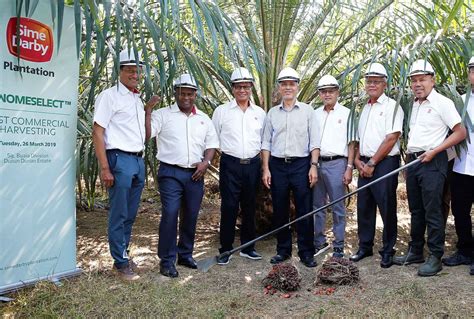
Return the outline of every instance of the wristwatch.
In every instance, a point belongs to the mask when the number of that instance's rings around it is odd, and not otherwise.
[[[375,165],[374,161],[371,159],[365,164],[370,167],[375,167]]]
[[[320,167],[319,162],[311,162],[312,167],[313,166],[316,166],[318,169]]]

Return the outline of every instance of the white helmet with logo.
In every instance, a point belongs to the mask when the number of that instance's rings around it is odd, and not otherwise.
[[[409,76],[420,75],[420,74],[429,75],[433,75],[435,74],[434,70],[432,66],[428,61],[421,59],[420,60],[416,60],[412,65],[410,71]]]
[[[474,67],[474,56],[472,57],[471,57],[468,64],[468,68]]]
[[[138,62],[137,59],[135,57],[135,53],[132,47],[130,50],[126,49],[122,50],[119,57],[120,59],[120,66],[129,65],[137,65],[137,63],[140,65],[144,65],[140,58],[140,52],[138,52]]]
[[[231,78],[231,82],[233,83],[252,82],[255,80],[254,79],[250,73],[246,68],[240,67],[238,68],[236,68],[232,73]]]
[[[280,82],[288,80],[297,82],[298,84],[300,80],[300,78],[298,74],[294,69],[290,67],[285,67],[287,68],[282,69],[278,76],[277,81]]]
[[[383,77],[387,78],[388,77],[387,72],[385,68],[382,64],[378,63],[371,63],[368,68],[365,74],[365,77],[371,77],[369,76],[379,77]]]
[[[318,84],[317,89],[320,90],[328,88],[339,88],[339,84],[337,80],[333,76],[329,75],[325,75],[319,80]]]
[[[173,86],[175,89],[178,88],[189,88],[197,90],[197,85],[193,77],[189,74],[185,73],[186,74],[183,74],[174,81]]]

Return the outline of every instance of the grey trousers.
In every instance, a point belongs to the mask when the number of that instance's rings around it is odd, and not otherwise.
[[[320,167],[318,170],[318,181],[313,189],[313,210],[317,209],[345,195],[346,190],[343,181],[343,176],[346,169],[347,161],[346,157],[331,161],[320,161]],[[332,205],[333,217],[333,233],[335,238],[333,244],[333,248],[344,248],[345,223],[346,224],[345,218],[346,212],[344,200]],[[314,216],[315,247],[319,247],[326,243],[325,227],[326,225],[326,210],[318,211]]]

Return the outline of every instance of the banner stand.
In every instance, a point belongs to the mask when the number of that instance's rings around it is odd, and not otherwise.
[[[76,270],[61,272],[63,273],[56,273],[53,275],[45,276],[33,279],[27,280],[23,282],[4,286],[0,288],[0,295],[3,295],[14,292],[20,289],[28,287],[33,286],[40,281],[50,281],[56,284],[62,279],[66,279],[78,276],[82,274],[82,270],[79,268],[74,269]]]

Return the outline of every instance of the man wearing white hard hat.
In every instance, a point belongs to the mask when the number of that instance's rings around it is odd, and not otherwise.
[[[296,217],[299,217],[311,211],[311,189],[317,181],[316,136],[316,127],[313,108],[307,104],[297,101],[300,79],[298,74],[293,68],[284,68],[278,75],[278,90],[282,97],[282,102],[271,108],[266,117],[262,145],[262,179],[265,186],[271,190],[273,209],[273,225],[275,229],[289,222],[290,191],[292,191],[295,201]],[[296,226],[297,233],[298,253],[301,262],[307,267],[313,267],[317,265],[314,259],[314,231],[313,220],[307,218],[298,222]],[[275,265],[290,258],[292,254],[292,237],[290,227],[277,232],[277,254],[271,258],[270,262]]]
[[[420,157],[422,162],[408,168],[406,184],[409,207],[411,214],[411,225],[409,249],[406,255],[395,258],[395,264],[403,264],[420,263],[424,261],[423,251],[425,242],[424,234],[427,228],[427,242],[430,253],[427,259],[418,269],[418,276],[433,276],[442,269],[441,258],[444,252],[445,230],[445,220],[442,207],[443,201],[443,190],[448,168],[448,158],[446,149],[457,144],[466,137],[466,129],[462,126],[460,117],[453,102],[435,91],[435,75],[434,70],[429,62],[424,60],[417,60],[411,65],[410,74],[411,87],[415,97],[409,122],[409,134],[407,146],[407,153],[409,162]],[[447,137],[448,130],[452,130],[452,134]]]
[[[256,196],[260,182],[261,168],[260,160],[261,138],[265,116],[265,111],[250,100],[254,80],[247,68],[239,67],[232,72],[231,79],[233,99],[227,103],[216,108],[212,118],[220,143],[220,148],[222,152],[220,160],[219,183],[221,198],[220,243],[220,253],[232,250],[235,236],[235,229],[237,217],[240,207],[241,217],[240,241],[242,245],[254,239],[256,234],[255,225]],[[240,251],[240,256],[253,260],[258,260],[262,258],[256,251],[253,244]],[[217,261],[219,265],[229,264],[230,255],[222,257]]]
[[[145,146],[145,114],[144,107],[137,89],[141,74],[141,67],[143,63],[136,59],[134,51],[126,49],[120,53],[120,71],[118,84],[100,93],[97,98],[95,103],[93,133],[93,141],[97,158],[100,166],[100,177],[109,194],[108,237],[111,255],[114,260],[113,272],[126,281],[139,279],[136,264],[129,258],[128,253],[132,228],[136,216],[145,179],[145,168],[142,156]],[[160,99],[154,95],[146,105],[152,108]]]
[[[345,187],[351,182],[354,156],[354,144],[350,142],[348,135],[348,122],[350,114],[350,110],[338,103],[339,91],[339,84],[333,76],[325,75],[319,80],[317,88],[324,106],[315,110],[318,136],[317,154],[318,162],[318,181],[313,189],[313,211],[327,204],[329,200],[331,202],[345,195]],[[340,201],[332,206],[333,218],[333,257],[344,257],[345,218],[346,212],[344,201]],[[326,210],[317,212],[314,216],[315,246],[317,251],[328,245],[325,234],[326,220]]]
[[[178,272],[175,266],[176,259],[178,265],[193,269],[197,268],[196,262],[192,257],[197,219],[204,192],[204,176],[219,145],[219,141],[212,123],[209,117],[194,105],[197,95],[197,85],[193,77],[188,74],[183,74],[174,81],[174,94],[176,102],[172,105],[152,112],[151,108],[146,108],[146,117],[147,133],[156,138],[157,148],[157,153],[156,157],[160,163],[158,173],[158,183],[162,207],[162,212],[159,229],[158,255],[160,259],[160,273],[166,277],[178,277]],[[177,242],[178,216],[179,214],[179,242]]]
[[[398,168],[400,164],[399,138],[401,134],[403,125],[403,111],[400,106],[396,107],[396,102],[384,94],[387,84],[387,73],[385,67],[379,63],[371,63],[365,74],[365,89],[369,99],[361,112],[358,128],[359,147],[356,151],[355,165],[359,172],[358,184],[359,188]],[[359,191],[357,198],[357,215],[359,246],[358,252],[349,258],[356,262],[366,257],[373,255],[373,249],[376,225],[376,212],[378,207],[383,222],[382,247],[379,251],[381,258],[380,266],[387,269],[393,265],[394,248],[397,236],[397,203],[396,192],[398,181],[398,175],[393,175],[368,188]]]
[[[442,259],[443,264],[447,266],[470,265],[470,274],[474,276],[474,263],[473,261],[474,245],[472,233],[472,227],[471,212],[474,201],[474,57],[471,57],[468,66],[468,79],[472,89],[462,96],[465,102],[468,97],[467,112],[468,117],[466,120],[469,137],[467,141],[467,149],[461,148],[460,156],[455,158],[451,183],[451,207],[455,220],[455,228],[458,239],[456,247],[457,251],[451,256]]]

